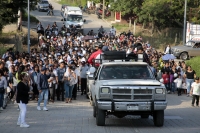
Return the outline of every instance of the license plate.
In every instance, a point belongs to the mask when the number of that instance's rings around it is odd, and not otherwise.
[[[127,110],[139,110],[139,107],[136,105],[127,105]]]

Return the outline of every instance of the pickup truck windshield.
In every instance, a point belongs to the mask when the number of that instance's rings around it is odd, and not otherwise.
[[[68,15],[67,17],[67,21],[77,22],[81,22],[82,20],[82,15]]]
[[[99,78],[100,80],[104,80],[121,79],[154,79],[154,77],[150,69],[147,65],[106,65],[102,67]]]

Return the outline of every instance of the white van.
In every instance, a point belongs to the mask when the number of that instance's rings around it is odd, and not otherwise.
[[[77,28],[82,30],[81,32],[83,32],[83,23],[84,25],[85,20],[83,20],[83,15],[82,11],[79,7],[67,6],[65,9],[63,16],[64,18],[63,20],[66,27],[69,28],[71,24],[72,25],[75,25]]]

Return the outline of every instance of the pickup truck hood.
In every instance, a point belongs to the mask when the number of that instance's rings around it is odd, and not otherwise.
[[[102,85],[107,86],[120,86],[124,85],[129,86],[160,86],[161,84],[159,81],[155,80],[151,80],[147,79],[149,80],[143,79],[137,79],[135,80],[120,80],[106,81],[102,82]]]
[[[176,46],[172,47],[172,49],[185,50],[193,49],[193,47],[191,46],[187,46],[183,45],[181,46]]]

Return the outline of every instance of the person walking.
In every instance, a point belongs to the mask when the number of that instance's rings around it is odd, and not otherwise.
[[[182,87],[183,81],[181,74],[180,75],[179,73],[178,78],[177,77],[174,81],[175,84],[176,82],[176,87],[178,92],[178,96],[182,95],[181,94]]]
[[[72,98],[75,100],[76,100],[77,94],[77,89],[79,85],[79,81],[78,83],[80,76],[80,72],[79,68],[75,62],[74,64],[72,64],[75,69],[74,71],[76,75],[76,79],[75,83],[72,94]]]
[[[58,83],[57,96],[57,100],[60,101],[60,95],[62,95],[61,98],[62,96],[62,101],[64,101],[64,83],[62,79],[63,79],[64,74],[66,70],[65,64],[62,60],[62,62],[60,62],[60,66],[57,70],[58,79]]]
[[[186,79],[187,93],[188,98],[189,96],[190,90],[191,88],[191,84],[194,82],[194,78],[196,78],[196,73],[192,68],[191,66],[188,66],[184,76]]]
[[[38,79],[37,79],[39,72],[39,67],[40,66],[36,65],[34,66],[34,70],[31,75],[31,78],[33,82],[32,86],[33,88],[33,97],[34,97],[37,102],[38,100],[39,91],[38,93],[37,83]]]
[[[87,80],[87,74],[86,74],[89,68],[83,60],[81,67],[80,66],[80,71],[81,85],[81,95],[83,95],[83,93],[86,94]]]
[[[196,106],[199,107],[199,103],[200,89],[199,77],[196,77],[195,80],[196,81],[192,83],[191,87],[191,91],[190,92],[193,97],[192,100],[192,105],[194,108],[195,99],[196,101]]]
[[[74,71],[73,72],[73,67],[71,66],[69,66],[66,72],[65,72],[63,80],[64,82],[65,91],[66,103],[71,102],[73,89],[74,85],[76,81],[76,75]]]
[[[7,83],[6,78],[2,75],[4,75],[2,70],[0,70],[0,111],[3,111],[3,106],[4,94],[7,88]]]
[[[25,128],[29,127],[28,123],[27,125],[25,121],[26,113],[27,109],[26,104],[28,104],[29,96],[29,87],[28,82],[29,78],[27,74],[25,73],[21,73],[19,76],[20,81],[17,86],[17,95],[16,100],[19,106],[20,110],[19,116],[18,119],[17,125],[20,125],[20,127],[27,127]]]
[[[37,84],[38,82],[39,97],[37,108],[37,110],[41,111],[39,110],[41,110],[40,104],[44,97],[44,105],[43,109],[44,111],[48,111],[47,107],[46,107],[48,99],[49,91],[49,87],[48,80],[50,77],[50,75],[46,74],[46,67],[42,67],[40,74],[38,74],[38,79]]]

